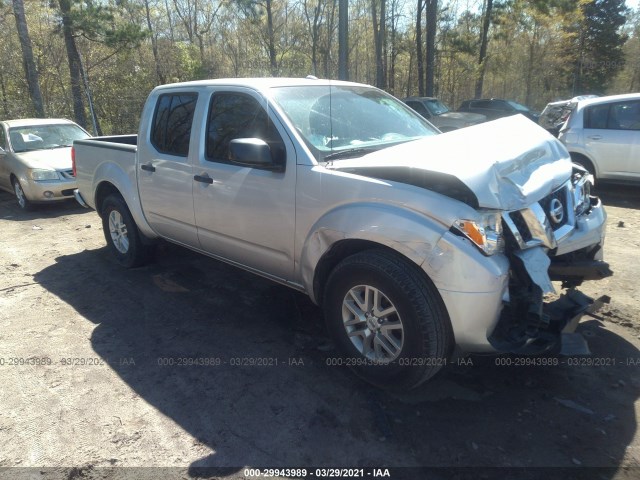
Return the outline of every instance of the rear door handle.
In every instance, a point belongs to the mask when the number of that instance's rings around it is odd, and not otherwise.
[[[600,135],[590,135],[592,136],[588,136],[588,138],[594,140],[598,140],[602,139],[602,136]]]
[[[150,163],[146,164],[142,164],[141,166],[141,169],[149,172],[155,172],[156,170],[156,168]]]
[[[213,184],[213,178],[209,177],[206,173],[205,175],[196,175],[194,176],[194,180],[199,182],[209,184]]]

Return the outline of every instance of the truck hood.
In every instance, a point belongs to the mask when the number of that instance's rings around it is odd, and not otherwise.
[[[572,171],[572,164],[568,151],[557,139],[522,115],[517,115],[383,149],[355,159],[336,160],[326,167],[361,175],[419,186],[465,202],[473,207],[506,210],[516,210],[524,208],[548,195],[569,179]]]
[[[454,112],[450,111],[437,116],[436,118],[449,119],[471,123],[478,123],[482,122],[486,120],[486,115],[464,112]]]
[[[53,149],[29,151],[29,152],[14,153],[15,157],[19,159],[27,168],[38,168],[58,170],[68,170],[72,168],[71,153],[71,147],[62,147]]]

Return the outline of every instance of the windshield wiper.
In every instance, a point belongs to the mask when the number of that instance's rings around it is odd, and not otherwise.
[[[324,157],[325,161],[338,159],[345,158],[356,158],[375,151],[379,149],[379,147],[373,148],[372,147],[366,148],[358,147],[360,148],[354,148],[342,150],[332,153]]]

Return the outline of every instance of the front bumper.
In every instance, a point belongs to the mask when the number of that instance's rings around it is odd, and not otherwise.
[[[599,280],[612,274],[608,264],[603,261],[603,250],[606,221],[606,211],[597,197],[573,195],[581,189],[581,184],[574,185],[569,183],[550,195],[551,200],[543,200],[525,211],[504,214],[514,222],[505,221],[507,228],[507,249],[511,267],[509,287],[509,300],[505,304],[496,327],[488,339],[495,351],[522,354],[538,354],[558,349],[561,343],[562,333],[573,330],[584,313],[596,309],[599,303],[575,290],[584,280]],[[562,281],[562,288],[569,288],[568,292],[552,302],[545,302],[545,294],[556,292],[551,280]],[[564,215],[568,217],[565,221],[553,221]],[[559,199],[554,211],[553,199]]]
[[[71,180],[35,181],[31,179],[24,179],[21,184],[28,200],[32,202],[54,202],[73,198],[73,191],[78,188],[77,181]]]
[[[597,307],[598,303],[573,289],[583,281],[599,279],[612,275],[608,265],[602,261],[606,219],[606,213],[599,199],[582,193],[582,181],[572,180],[541,201],[519,212],[507,212],[503,215],[506,244],[506,255],[484,256],[465,247],[468,242],[449,233],[442,238],[435,250],[439,263],[430,258],[431,267],[436,267],[439,279],[436,283],[449,314],[456,341],[461,350],[469,352],[508,352],[524,354],[536,354],[554,349],[561,342],[562,333],[573,330],[583,314]],[[566,202],[562,207],[565,221],[553,222],[549,211],[553,198]],[[545,293],[555,292],[552,281],[562,281],[562,287],[570,290],[557,301],[545,301]],[[450,281],[445,284],[441,281],[443,277]]]

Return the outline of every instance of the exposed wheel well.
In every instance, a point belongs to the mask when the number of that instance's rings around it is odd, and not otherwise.
[[[582,154],[575,152],[570,152],[570,155],[573,162],[581,165],[586,168],[589,172],[595,179],[596,173],[595,167],[593,163],[589,158]]]
[[[355,239],[337,241],[322,257],[316,266],[313,284],[314,297],[317,304],[322,305],[326,281],[336,265],[346,258],[360,252],[374,249],[387,251],[397,256],[402,257],[402,255],[393,249],[381,244],[372,241]],[[413,264],[410,259],[405,259],[408,263]],[[416,267],[423,275],[425,273],[416,266]]]
[[[108,182],[102,182],[98,187],[96,193],[95,200],[95,204],[97,213],[101,216],[102,214],[102,205],[104,201],[108,196],[112,194],[116,194],[122,197],[122,196],[118,189],[112,184]]]

